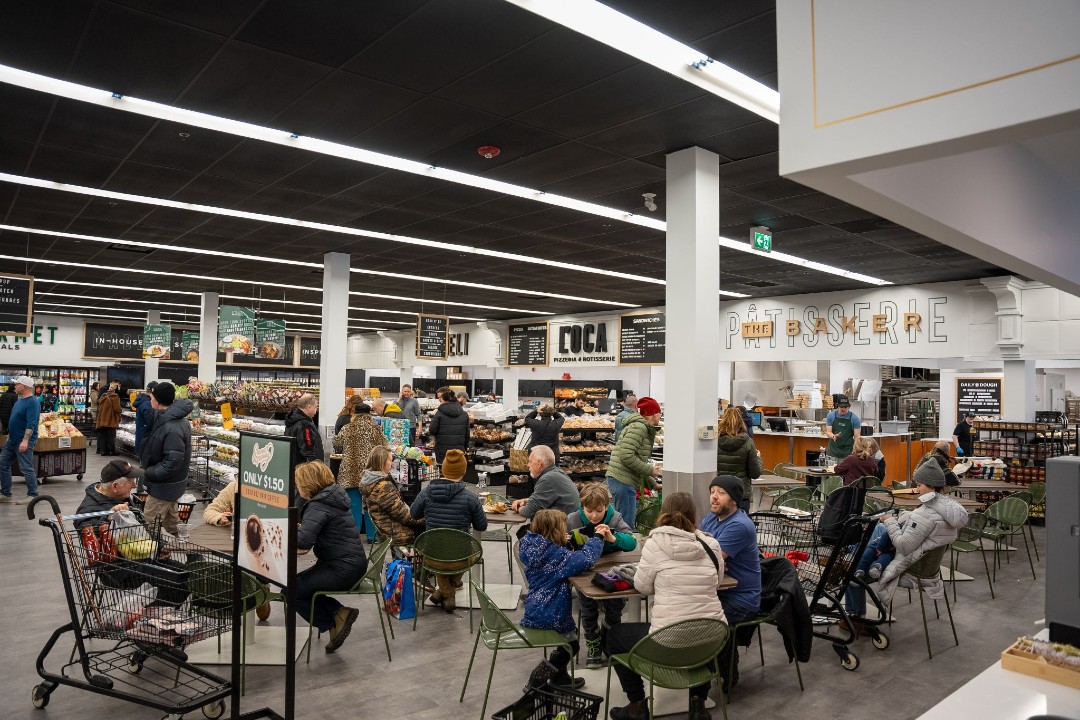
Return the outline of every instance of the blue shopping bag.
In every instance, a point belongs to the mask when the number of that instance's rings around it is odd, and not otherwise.
[[[416,604],[412,578],[412,564],[410,560],[404,559],[390,561],[386,569],[386,580],[383,588],[384,606],[387,613],[401,620],[414,618],[416,614]]]

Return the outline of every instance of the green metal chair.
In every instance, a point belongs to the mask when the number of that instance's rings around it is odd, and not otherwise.
[[[671,689],[688,689],[720,677],[718,655],[729,640],[730,632],[728,625],[720,620],[702,618],[682,621],[664,627],[651,633],[640,641],[627,653],[609,656],[605,708],[610,704],[611,669],[616,662],[625,666],[649,682],[649,701],[647,717],[653,717],[653,698],[655,686]],[[726,701],[721,691],[720,702],[725,720],[727,716]]]
[[[760,494],[758,499],[759,505],[763,505],[765,497],[775,498],[785,492],[789,486],[766,486],[761,488]],[[794,467],[789,463],[776,463],[771,474],[781,477],[797,479],[797,474],[787,468]]]
[[[912,577],[915,581],[920,601],[924,631],[929,659],[932,659],[932,653],[921,581],[941,577],[941,563],[950,546],[943,545],[930,550],[905,570],[904,575]],[[957,647],[959,643],[948,597],[947,590],[944,594],[944,598],[955,644]],[[934,603],[936,616],[940,618],[936,599]],[[892,612],[890,602],[890,617]]]
[[[781,462],[776,465],[773,470],[774,475],[791,479],[798,479],[798,473],[793,468],[796,466],[791,463],[787,463]]]
[[[773,507],[778,507],[785,501],[793,499],[801,499],[810,502],[814,492],[814,488],[806,487],[793,487],[778,495],[774,500]]]
[[[838,476],[830,476],[823,479],[817,488],[815,488],[811,501],[817,511],[824,507],[827,497],[835,490],[843,486],[843,479]]]
[[[377,605],[377,611],[384,640],[388,661],[392,661],[390,648],[387,636],[387,624],[392,637],[394,632],[389,616],[384,619],[385,608],[382,595],[385,573],[385,559],[391,544],[391,539],[387,538],[380,541],[373,546],[368,557],[368,568],[363,577],[351,588],[347,590],[316,591],[312,596],[310,617],[314,617],[315,601],[319,596],[372,595]],[[310,663],[313,626],[309,625],[307,648],[307,663]]]
[[[233,582],[231,565],[220,561],[196,560],[185,564],[184,568],[188,574],[186,584],[190,594],[189,601],[192,612],[213,618],[217,621],[229,621],[232,616],[232,592]],[[240,598],[242,609],[241,664],[241,694],[245,693],[246,677],[246,659],[248,620],[250,612],[268,600],[267,591],[259,580],[249,573],[242,571]],[[221,633],[217,636],[218,654],[222,652]]]
[[[864,512],[869,515],[876,514],[893,508],[895,504],[891,489],[880,485],[867,486],[867,495],[864,502]],[[856,482],[861,482],[872,480],[876,483],[879,482],[876,477],[872,478],[867,477],[858,479]],[[880,497],[871,497],[870,493],[877,493]]]
[[[958,566],[959,554],[977,552],[982,556],[987,579],[993,600],[995,595],[989,567],[980,541],[987,523],[987,518],[983,513],[973,512],[969,513],[967,525],[959,530],[957,540],[951,544],[950,563],[951,578],[955,576]],[[956,580],[952,580],[954,600],[956,600]]]
[[[646,507],[637,513],[635,525],[638,533],[643,536],[647,536],[654,528],[660,513],[661,503],[655,503]]]
[[[1027,536],[1023,531],[1029,512],[1028,502],[1014,494],[1001,499],[985,510],[988,520],[987,527],[983,530],[982,537],[993,541],[995,566],[994,571],[994,580],[996,580],[996,571],[1000,564],[1000,546],[1018,533],[1023,537],[1033,579],[1036,577]]]
[[[730,637],[734,643],[739,629],[745,627],[753,627],[758,641],[761,666],[764,667],[765,663],[761,633],[761,625],[776,625],[769,613],[760,613],[753,618],[736,623],[730,627]],[[737,645],[730,654],[728,678],[732,676],[734,672],[735,661],[738,650]],[[794,662],[800,686],[800,691],[804,691],[804,687],[799,660],[795,657]],[[733,686],[730,691],[729,696],[734,692]]]
[[[789,508],[799,510],[811,513],[815,512],[816,508],[812,501],[806,499],[795,497],[787,497],[778,503],[774,509]]]
[[[493,651],[480,718],[484,719],[497,656],[500,650],[544,649],[562,647],[571,655],[570,668],[571,676],[574,676],[574,659],[571,645],[564,635],[554,630],[526,628],[514,623],[506,616],[480,587],[472,583],[472,590],[479,600],[481,611],[480,627],[475,640],[470,661],[458,701],[462,703],[475,659],[476,652],[481,639],[487,648]]]
[[[417,590],[418,600],[417,612],[414,618],[413,630],[415,631],[417,620],[427,598],[426,581],[428,575],[441,576],[458,575],[467,571],[469,575],[469,610],[470,632],[473,632],[473,610],[472,606],[473,568],[479,564],[481,568],[481,585],[485,586],[482,545],[475,537],[466,532],[449,528],[436,528],[424,532],[417,536],[414,547],[419,555],[418,563],[419,572],[414,574],[414,584]],[[431,562],[441,565],[452,564],[460,569],[447,569],[433,566]]]
[[[491,542],[504,543],[506,547],[508,568],[511,582],[513,584],[514,571],[513,571],[512,548],[514,541],[514,534],[509,530],[509,525],[504,524],[498,529],[490,529],[480,533],[481,542]],[[503,502],[508,506],[512,503],[503,495],[492,493],[490,497],[492,503]],[[488,518],[489,526],[500,524],[498,514],[489,514]]]
[[[1045,506],[1046,486],[1046,482],[1033,482],[1027,486],[1027,491],[1031,494],[1032,498],[1029,504],[1029,509],[1028,528],[1033,548],[1036,554],[1036,561],[1041,561],[1035,540],[1032,527],[1032,515],[1037,511],[1042,513],[1043,518],[1045,518]]]

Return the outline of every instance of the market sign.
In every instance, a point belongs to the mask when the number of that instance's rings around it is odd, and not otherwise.
[[[525,367],[544,367],[548,365],[548,339],[549,327],[547,322],[511,324],[508,327],[508,341],[507,362],[508,366]]]
[[[219,352],[238,354],[252,354],[255,340],[255,320],[256,314],[253,309],[234,306],[224,306],[219,307],[218,328],[218,334]]]
[[[666,343],[666,325],[664,311],[621,315],[619,319],[619,365],[663,365],[665,361]]]
[[[296,446],[292,437],[272,436],[241,432],[239,443],[239,493],[234,520],[237,530],[237,564],[260,577],[282,586],[288,585],[288,559],[293,556],[292,544],[295,540],[295,527],[290,527],[289,514],[293,489],[293,456]]]
[[[171,359],[172,339],[172,331],[170,325],[153,324],[144,326],[143,335],[142,351],[141,355],[145,359],[152,359],[167,360]]]
[[[32,316],[33,312],[33,292],[34,280],[33,276],[0,273],[0,335],[14,335],[23,337],[30,336],[33,332]]]
[[[416,353],[416,358],[444,360],[448,358],[449,348],[449,320],[448,316],[418,315]]]
[[[999,377],[991,377],[969,378],[957,377],[956,382],[956,417],[961,418],[968,413],[976,416],[997,418],[1002,416],[1003,379]]]
[[[286,329],[286,320],[258,319],[255,324],[256,356],[263,359],[273,360],[283,358],[286,353],[285,345],[286,341],[285,333]]]

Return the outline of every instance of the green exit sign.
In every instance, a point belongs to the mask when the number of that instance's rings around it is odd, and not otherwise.
[[[771,252],[772,246],[772,233],[768,228],[762,227],[754,227],[752,230],[752,245],[754,249],[766,252]]]

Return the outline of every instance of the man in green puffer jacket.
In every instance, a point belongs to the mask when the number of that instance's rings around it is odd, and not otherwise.
[[[649,396],[638,400],[637,412],[626,418],[610,458],[606,480],[616,510],[632,528],[636,523],[637,495],[640,489],[657,487],[661,484],[655,481],[663,472],[650,459],[655,438],[661,418],[661,410],[658,402]]]

